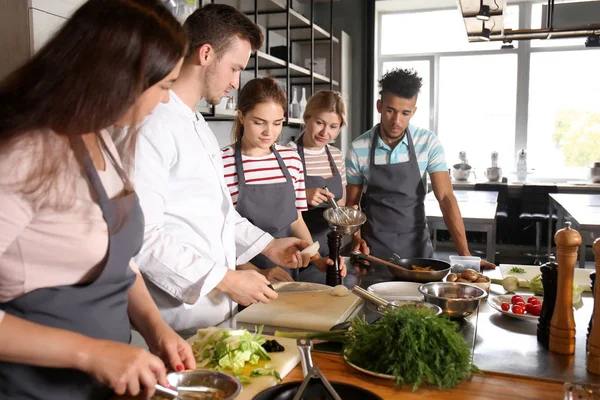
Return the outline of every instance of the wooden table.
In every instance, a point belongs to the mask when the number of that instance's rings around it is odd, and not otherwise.
[[[496,217],[498,192],[492,191],[459,191],[454,192],[461,214],[465,227],[466,231],[486,232],[487,236],[486,245],[486,259],[494,264],[495,258],[496,226]],[[429,193],[426,198],[425,203],[426,214],[429,227],[434,231],[434,243],[436,235],[435,232],[438,229],[447,229],[444,222],[442,213],[438,203],[433,193]]]
[[[555,381],[547,381],[528,378],[509,377],[494,373],[487,372],[482,376],[476,375],[451,389],[440,390],[436,388],[424,386],[414,392],[408,387],[396,388],[393,381],[372,377],[359,372],[346,364],[341,356],[332,354],[313,352],[313,360],[329,381],[336,381],[356,385],[371,391],[386,400],[396,399],[409,400],[425,399],[448,400],[511,400],[515,399],[524,400],[562,400],[563,384]],[[302,368],[298,364],[283,380],[284,382],[299,381],[303,380]],[[115,396],[112,400],[141,400],[141,397],[135,398],[124,396]]]
[[[585,252],[587,244],[591,245],[596,236],[596,232],[600,231],[600,195],[584,194],[573,194],[559,193],[557,194],[550,194],[549,211],[550,216],[556,209],[558,218],[557,229],[563,229],[565,220],[569,220],[573,223],[573,228],[579,230],[582,236],[582,244],[579,250],[579,268],[585,268]],[[552,253],[552,219],[549,219],[548,254]]]
[[[355,370],[344,362],[342,357],[338,355],[313,352],[313,360],[329,381],[337,381],[356,385],[376,393],[385,400],[396,399],[410,400],[416,399],[457,400],[510,400],[514,399],[527,400],[558,400],[562,399],[563,384],[557,382],[504,376],[492,373],[485,373],[485,376],[475,376],[451,389],[442,390],[424,386],[414,392],[408,387],[397,389],[392,381],[368,376]],[[284,378],[284,382],[303,380],[302,367],[298,366]]]

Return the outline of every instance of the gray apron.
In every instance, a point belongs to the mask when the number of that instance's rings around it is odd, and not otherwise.
[[[329,191],[334,194],[336,200],[339,200],[343,195],[343,188],[341,176],[328,147],[325,147],[333,176],[327,179],[320,176],[308,176],[304,153],[303,138],[303,134],[299,139],[297,143],[298,152],[302,161],[304,173],[305,185],[306,189],[328,187]],[[319,254],[323,257],[327,257],[329,254],[327,235],[330,231],[329,225],[323,216],[323,212],[331,206],[328,203],[324,202],[316,206],[309,206],[308,210],[302,213],[303,218],[311,234],[313,242],[318,241],[320,245]],[[304,282],[325,283],[326,276],[311,264],[308,268],[300,269],[299,280]]]
[[[103,264],[103,271],[95,281],[87,284],[54,287],[38,289],[0,305],[1,309],[9,314],[38,324],[76,332],[93,338],[130,343],[130,323],[127,311],[128,303],[128,292],[136,277],[129,265],[130,260],[142,247],[144,222],[143,215],[135,192],[131,191],[124,173],[100,137],[103,147],[125,184],[126,194],[115,199],[109,199],[88,153],[84,153],[86,174],[92,189],[97,194],[98,202],[109,230],[109,246]],[[73,400],[106,399],[113,393],[110,389],[83,372],[71,369],[38,367],[0,361],[0,399],[66,399]],[[126,218],[118,218],[124,212],[128,213]]]
[[[387,260],[395,253],[399,254],[402,258],[421,257],[431,257],[433,253],[433,247],[431,243],[426,219],[424,202],[426,193],[421,176],[411,135],[408,129],[404,132],[407,136],[409,151],[409,162],[379,165],[375,164],[375,150],[379,133],[379,127],[375,130],[370,150],[370,174],[364,199],[365,212],[367,216],[367,221],[362,229],[362,236],[369,246],[372,255]]]
[[[246,218],[254,225],[276,238],[282,238],[291,236],[291,224],[297,220],[297,210],[295,204],[296,199],[295,190],[290,173],[277,150],[273,146],[272,151],[278,162],[286,181],[279,183],[250,185],[246,183],[241,154],[241,142],[235,144],[234,153],[238,183],[238,195],[236,209],[240,215]],[[260,253],[249,262],[262,269],[268,269],[277,265]]]

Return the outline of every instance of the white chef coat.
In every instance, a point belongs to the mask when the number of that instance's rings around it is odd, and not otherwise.
[[[224,180],[221,152],[217,140],[202,116],[188,107],[171,90],[168,104],[161,103],[142,124],[136,142],[135,160],[127,163],[145,216],[144,244],[136,259],[150,292],[166,322],[181,334],[194,334],[196,329],[218,324],[231,315],[237,305],[215,287],[223,278],[228,268],[234,270],[237,264],[244,264],[261,252],[273,237],[253,225],[236,212]]]

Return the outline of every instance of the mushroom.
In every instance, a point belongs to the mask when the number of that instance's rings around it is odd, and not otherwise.
[[[457,274],[453,273],[450,273],[447,277],[447,281],[450,282],[456,282],[458,278]]]
[[[472,269],[467,269],[461,273],[462,277],[462,278],[472,282],[476,281],[478,277],[478,272]]]

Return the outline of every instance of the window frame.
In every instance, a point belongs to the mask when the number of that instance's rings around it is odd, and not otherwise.
[[[515,130],[514,155],[505,158],[515,165],[516,161],[516,150],[527,147],[527,134],[529,119],[529,95],[531,55],[535,53],[547,53],[571,51],[600,51],[600,48],[587,48],[583,45],[585,38],[581,38],[581,46],[533,47],[530,40],[520,40],[514,49],[500,49],[502,43],[498,42],[498,50],[481,50],[427,53],[421,53],[406,55],[399,54],[393,55],[382,55],[382,38],[383,16],[391,14],[406,14],[457,9],[453,7],[439,7],[412,10],[384,11],[376,10],[376,22],[375,69],[378,74],[374,77],[373,88],[374,99],[378,99],[378,80],[382,73],[384,62],[402,62],[422,60],[430,60],[430,76],[422,78],[430,80],[430,129],[437,134],[439,126],[439,78],[440,58],[448,56],[480,56],[512,53],[517,54],[517,87],[515,107]],[[523,1],[509,5],[519,7],[519,27],[531,27],[531,21],[533,2]],[[372,105],[374,120],[377,124],[379,119],[375,104]],[[541,180],[545,178],[542,170]]]

